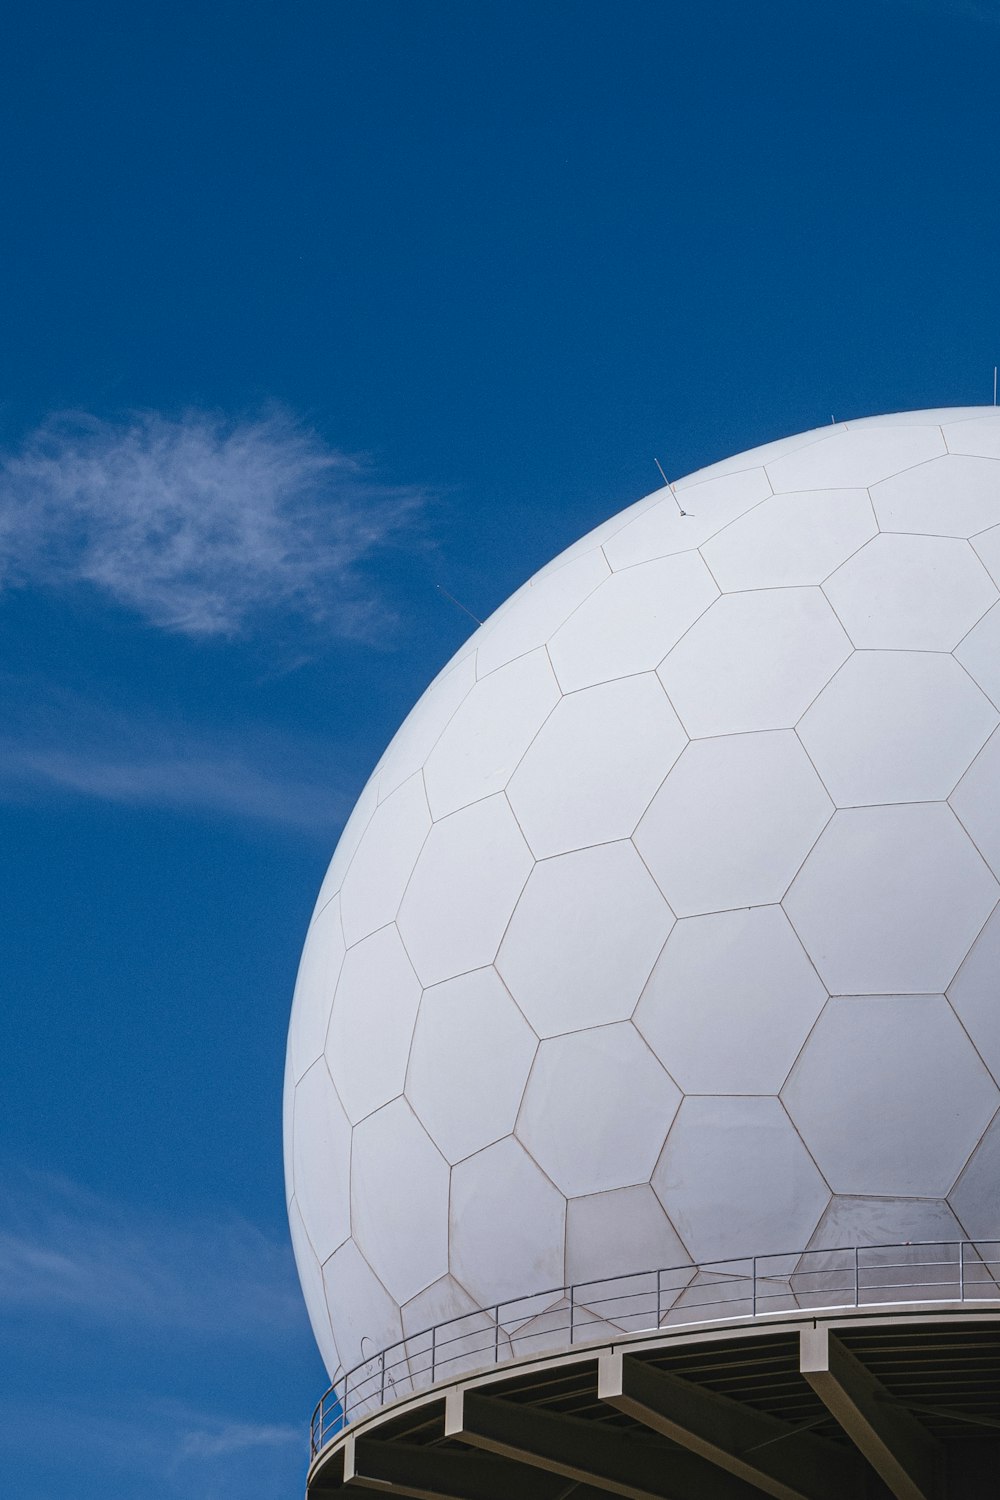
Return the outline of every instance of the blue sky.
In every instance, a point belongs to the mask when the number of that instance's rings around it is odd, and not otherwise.
[[[0,1047],[0,1477],[16,1499],[281,1500],[302,1490],[307,1416],[325,1381],[302,1310],[287,1243],[280,1161],[280,1088],[290,991],[309,910],[343,819],[396,724],[472,624],[436,587],[441,584],[481,618],[564,544],[656,485],[655,454],[671,476],[786,432],[883,410],[989,401],[1000,345],[996,161],[999,0],[844,0],[834,7],[710,0],[702,4],[407,0],[79,4],[10,0],[0,30],[0,703],[3,1037]]]

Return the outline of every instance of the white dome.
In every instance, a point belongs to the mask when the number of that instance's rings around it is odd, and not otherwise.
[[[1000,1023],[1000,413],[990,408],[923,412],[841,424],[755,449],[658,491],[593,531],[541,571],[480,628],[424,694],[377,766],[342,837],[319,897],[299,971],[289,1040],[285,1131],[292,1238],[313,1326],[330,1373],[448,1316],[566,1282],[694,1261],[862,1242],[1000,1236]]]

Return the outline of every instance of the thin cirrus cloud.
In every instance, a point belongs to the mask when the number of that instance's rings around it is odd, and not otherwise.
[[[340,636],[364,638],[385,611],[365,567],[379,550],[399,542],[428,504],[430,494],[419,487],[381,484],[360,461],[331,447],[316,433],[279,411],[239,422],[196,410],[175,418],[148,411],[117,423],[74,414],[53,418],[31,433],[17,450],[0,455],[0,584],[58,589],[86,585],[160,629],[193,637],[231,637],[248,633],[261,619],[278,611],[296,615]]]

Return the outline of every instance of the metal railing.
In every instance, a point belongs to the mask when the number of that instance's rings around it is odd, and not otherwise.
[[[341,1375],[320,1398],[311,1420],[311,1452],[313,1456],[350,1421],[418,1389],[489,1366],[545,1352],[686,1324],[758,1317],[769,1313],[837,1309],[895,1303],[1000,1301],[1000,1240],[962,1240],[801,1250],[645,1271],[559,1287],[504,1301],[446,1320],[385,1347]]]

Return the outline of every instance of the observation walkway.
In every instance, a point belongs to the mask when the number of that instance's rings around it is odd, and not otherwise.
[[[600,1500],[610,1494],[643,1500],[862,1500],[973,1500],[1000,1495],[1000,1241],[956,1241],[808,1250],[662,1269],[551,1289],[465,1314],[393,1344],[342,1375],[318,1403],[312,1419],[308,1500],[355,1489],[432,1500]]]

